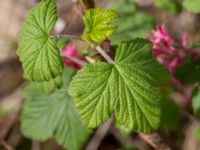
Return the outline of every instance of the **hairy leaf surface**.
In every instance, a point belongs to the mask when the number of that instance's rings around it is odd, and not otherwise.
[[[157,128],[159,124],[160,114],[160,99],[161,95],[159,86],[162,81],[168,80],[167,72],[153,59],[151,52],[151,43],[143,39],[135,39],[137,40],[126,42],[122,42],[117,49],[115,59],[115,64],[109,64],[102,62],[87,65],[75,76],[70,84],[69,93],[74,98],[74,102],[81,116],[83,122],[89,127],[95,128],[104,122],[114,113],[115,113],[117,123],[122,125],[126,128],[136,131],[140,131],[148,133]]]
[[[83,39],[89,42],[90,43],[99,43],[101,42],[112,35],[112,33],[116,30],[116,26],[112,25],[109,25],[113,20],[119,17],[118,13],[113,10],[102,10],[102,9],[97,7],[97,8],[87,10],[85,15],[83,19],[84,19],[85,26],[85,30],[83,34]]]
[[[19,47],[17,52],[22,63],[25,77],[26,78],[32,81],[37,81],[41,82],[44,81],[48,81],[62,74],[62,63],[59,49],[57,48],[56,41],[50,38],[50,33],[57,20],[56,9],[56,4],[55,0],[44,0],[41,2],[29,12],[20,32]]]

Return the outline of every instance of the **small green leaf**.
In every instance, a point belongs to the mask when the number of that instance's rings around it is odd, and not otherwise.
[[[22,63],[23,68],[24,72],[26,78],[32,81],[42,82],[43,81],[48,81],[62,74],[62,67],[63,67],[59,49],[57,48],[56,41],[50,38],[50,33],[57,20],[56,9],[56,4],[55,0],[44,0],[41,2],[29,12],[20,32],[19,47],[17,52]]]
[[[109,25],[113,20],[119,17],[118,13],[113,10],[102,10],[102,9],[97,7],[97,8],[87,10],[84,17],[85,29],[83,35],[83,39],[88,42],[91,43],[100,43],[107,38],[109,38],[113,33],[116,29],[116,26],[112,25]]]
[[[65,39],[57,39],[57,47],[61,50],[68,44],[69,40]]]
[[[120,16],[120,18],[116,20],[113,24],[117,26],[118,27],[117,29],[110,38],[113,44],[117,44],[121,42],[123,40],[130,40],[138,37],[143,38],[145,38],[149,32],[153,30],[154,28],[155,23],[154,19],[150,14],[137,10],[135,5],[133,4],[135,3],[115,3],[110,6],[110,7],[116,11],[119,12]]]
[[[60,88],[62,84],[62,81],[61,76],[56,77],[55,79],[51,79],[50,81],[37,82],[38,86],[44,93],[48,95],[49,94],[53,92],[55,92],[53,91],[57,88]]]
[[[151,44],[149,41],[142,39],[138,39],[128,42],[122,42],[119,46],[116,51],[115,64],[109,64],[102,62],[87,65],[75,76],[70,84],[69,91],[80,114],[83,122],[89,127],[95,128],[106,121],[115,112],[116,120],[118,125],[124,125],[124,128],[127,128],[131,130],[144,132],[148,133],[153,131],[158,127],[160,118],[160,100],[161,94],[160,89],[160,85],[169,80],[168,72],[163,68],[153,59],[151,51]]]
[[[57,90],[52,94],[48,96],[44,95],[37,87],[36,83],[32,83],[26,86],[24,90],[25,104],[23,108],[22,117],[22,123],[21,125],[22,133],[27,137],[43,141],[47,140],[51,138],[55,138],[58,142],[61,145],[65,148],[69,150],[77,150],[81,147],[83,143],[87,138],[90,132],[87,128],[83,126],[81,122],[78,114],[73,104],[71,99],[67,93],[68,84],[75,72],[70,69],[64,69],[63,77],[62,78],[63,82],[63,86],[61,89]]]
[[[198,0],[184,0],[183,4],[185,8],[194,13],[200,13],[200,1]]]

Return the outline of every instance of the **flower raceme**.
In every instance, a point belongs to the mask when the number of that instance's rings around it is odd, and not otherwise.
[[[180,44],[175,42],[167,33],[165,29],[164,25],[160,26],[158,26],[154,32],[150,33],[147,37],[153,44],[153,46],[152,51],[154,56],[160,64],[162,64],[166,66],[171,73],[174,73],[178,65],[180,65],[183,61],[188,50],[187,45],[187,36],[185,33],[182,37],[182,41]]]

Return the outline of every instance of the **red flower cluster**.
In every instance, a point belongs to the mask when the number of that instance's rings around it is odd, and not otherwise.
[[[152,53],[159,63],[164,65],[168,68],[171,73],[175,73],[174,72],[179,64],[183,61],[187,51],[188,51],[187,47],[187,35],[185,34],[183,35],[181,44],[178,44],[166,33],[164,25],[157,27],[156,31],[153,32],[149,34],[147,38],[153,43]]]

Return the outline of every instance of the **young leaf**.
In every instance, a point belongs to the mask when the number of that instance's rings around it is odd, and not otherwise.
[[[33,81],[48,81],[62,74],[62,63],[59,49],[57,48],[56,41],[50,38],[50,34],[51,30],[56,22],[57,18],[56,13],[56,4],[55,0],[44,0],[41,2],[34,8],[29,12],[20,32],[19,47],[17,52],[22,63],[23,68],[24,70],[25,78],[26,78]]]
[[[75,72],[70,69],[64,69],[63,78],[62,76],[63,82],[63,86],[61,89],[57,90],[52,94],[48,96],[44,95],[37,87],[38,86],[34,83],[29,84],[24,90],[25,103],[22,114],[22,126],[21,124],[22,133],[27,137],[39,140],[44,141],[50,138],[55,138],[58,142],[62,146],[69,150],[77,150],[81,147],[83,143],[87,138],[90,132],[87,128],[83,126],[81,122],[78,114],[73,104],[71,99],[67,93],[68,84]]]
[[[169,79],[164,76],[169,74],[153,59],[151,52],[151,44],[149,41],[142,39],[135,39],[137,40],[126,42],[122,42],[116,51],[115,64],[109,64],[102,62],[87,65],[75,76],[70,84],[69,91],[80,114],[83,122],[89,127],[95,128],[107,120],[112,114],[114,111],[116,118],[117,124],[120,124],[131,130],[144,132],[148,133],[151,132],[158,127],[160,115],[160,99],[161,95],[159,85],[164,81]]]
[[[195,13],[200,13],[200,1],[198,0],[184,0],[183,4],[186,8],[187,9],[192,12]]]
[[[86,12],[84,17],[83,18],[85,24],[85,28],[82,39],[83,38],[86,41],[90,43],[100,43],[105,39],[111,36],[116,29],[116,26],[112,25],[109,25],[113,20],[119,17],[118,13],[113,10],[101,10],[103,9],[96,7],[98,8],[90,9],[87,11]]]

